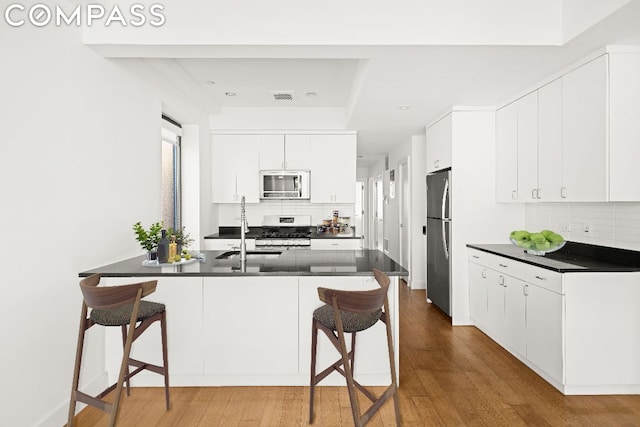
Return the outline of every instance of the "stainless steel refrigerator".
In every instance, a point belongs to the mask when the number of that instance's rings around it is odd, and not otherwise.
[[[427,295],[430,300],[451,318],[451,262],[450,249],[452,221],[451,202],[451,169],[440,171],[426,176],[427,195],[427,227],[426,231],[427,251]]]

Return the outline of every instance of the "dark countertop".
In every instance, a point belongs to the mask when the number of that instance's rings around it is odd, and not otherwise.
[[[467,247],[501,256],[561,273],[582,272],[629,272],[640,271],[640,252],[629,250],[567,241],[563,249],[541,256],[526,254],[523,249],[511,244],[468,244]]]
[[[147,257],[143,255],[79,273],[79,277],[85,277],[98,272],[104,277],[115,277],[186,276],[306,276],[370,276],[374,267],[391,276],[408,276],[408,272],[385,254],[376,250],[292,250],[283,252],[278,258],[247,260],[245,272],[241,272],[239,260],[215,258],[227,251],[202,251],[206,258],[204,262],[197,261],[186,265],[171,265],[160,267],[146,267],[141,264]]]
[[[212,234],[204,236],[205,239],[240,239],[240,227],[219,227],[219,233]],[[350,227],[353,232],[345,234],[317,233],[317,227],[310,227],[311,232],[310,239],[325,239],[329,238],[346,239],[360,239],[361,237],[355,235],[355,227]],[[262,227],[249,227],[249,233],[247,233],[246,238],[253,239],[261,237],[262,231]]]

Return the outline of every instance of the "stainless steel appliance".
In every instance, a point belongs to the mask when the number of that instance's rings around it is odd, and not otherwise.
[[[427,250],[427,296],[433,303],[449,316],[451,316],[451,262],[450,249],[452,221],[451,202],[451,169],[440,171],[426,176],[427,209],[427,228],[426,232]]]
[[[255,240],[256,249],[282,250],[305,249],[310,249],[311,243],[311,216],[305,215],[266,215],[263,219],[262,235]]]
[[[283,199],[310,199],[310,194],[309,190],[310,186],[310,171],[284,171],[262,170],[260,173],[260,199],[264,200]]]

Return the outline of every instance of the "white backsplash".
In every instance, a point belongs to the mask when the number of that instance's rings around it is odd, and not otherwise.
[[[312,218],[312,225],[320,224],[322,220],[331,218],[334,210],[338,210],[341,217],[351,217],[351,225],[354,225],[354,214],[355,206],[352,204],[312,204],[308,202],[282,201],[270,201],[258,203],[246,203],[246,213],[249,226],[261,226],[264,215],[310,215]],[[239,204],[219,204],[219,226],[238,226],[240,219],[240,205]]]
[[[538,231],[544,229],[551,229],[563,235],[566,240],[627,249],[640,250],[640,203],[623,203],[549,203],[527,204],[525,211],[525,229],[532,231]],[[586,227],[590,228],[590,233],[585,232]]]

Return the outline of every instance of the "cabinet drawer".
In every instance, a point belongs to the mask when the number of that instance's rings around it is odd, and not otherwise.
[[[557,272],[529,265],[524,264],[520,278],[528,283],[538,286],[558,294],[564,294],[562,283],[562,274]]]

